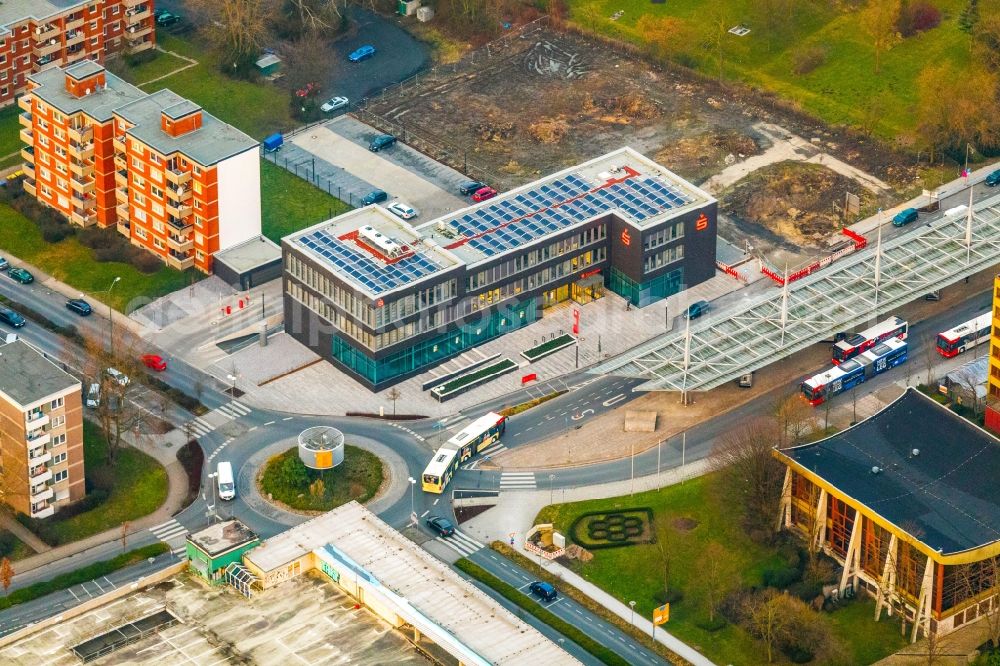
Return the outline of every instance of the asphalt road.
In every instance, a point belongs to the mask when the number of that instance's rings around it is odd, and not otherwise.
[[[542,601],[529,592],[528,586],[534,579],[527,571],[490,549],[483,549],[471,555],[469,559],[505,582],[513,586],[561,619],[581,629],[590,637],[609,648],[635,666],[661,665],[669,663],[641,646],[637,645],[633,639],[571,599],[561,595],[551,602]]]

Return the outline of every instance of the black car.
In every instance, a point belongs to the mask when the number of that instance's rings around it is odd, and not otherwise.
[[[372,139],[369,146],[369,150],[373,152],[377,152],[384,148],[390,147],[395,144],[397,140],[395,136],[386,134],[384,135],[379,135]]]
[[[426,519],[426,524],[433,530],[443,537],[447,537],[452,535],[455,533],[455,529],[451,522],[443,517],[435,516],[431,516]]]
[[[156,17],[155,21],[158,26],[167,27],[177,24],[182,20],[181,16],[171,13],[168,11],[164,11]]]
[[[70,310],[81,316],[89,316],[92,312],[92,307],[83,299],[78,298],[76,299],[71,299],[66,302],[66,307]]]
[[[21,315],[12,310],[4,308],[0,308],[0,321],[9,325],[15,328],[19,328],[25,326],[26,320]]]
[[[690,305],[684,315],[686,319],[692,320],[701,316],[709,310],[710,306],[709,301],[700,300]]]
[[[382,190],[374,190],[363,197],[362,202],[365,205],[370,205],[388,200],[388,194]]]
[[[485,184],[477,181],[469,181],[459,186],[459,193],[464,196],[469,196],[486,186]]]
[[[14,268],[9,268],[8,275],[13,280],[22,284],[31,284],[34,280],[33,275],[25,269],[18,267],[12,267]]]
[[[535,581],[530,584],[529,587],[530,592],[544,601],[554,601],[557,597],[557,591],[551,584],[541,581]]]

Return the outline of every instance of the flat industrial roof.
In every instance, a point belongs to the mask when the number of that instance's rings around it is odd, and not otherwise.
[[[94,1],[92,0],[3,0],[0,4],[0,26],[7,28],[30,18],[42,20],[76,7],[82,7]]]
[[[779,454],[828,483],[839,491],[934,550],[950,554],[979,547],[1000,540],[1000,486],[993,481],[1000,476],[1000,440],[911,387],[901,397],[873,416],[844,431],[815,443],[779,450]]]
[[[73,376],[65,372],[20,339],[0,346],[0,392],[8,396],[23,407],[27,407],[52,395],[69,389],[80,388],[80,382]]]
[[[70,115],[82,111],[95,120],[102,122],[111,120],[116,109],[145,97],[146,93],[110,73],[105,71],[105,86],[79,98],[66,91],[65,78],[66,73],[80,79],[104,69],[98,65],[95,71],[95,63],[88,61],[81,61],[66,68],[55,67],[29,75],[28,79],[39,85],[32,92],[36,96],[65,114]]]
[[[408,223],[376,205],[354,210],[285,237],[282,241],[299,250],[305,252],[328,267],[358,289],[376,297],[400,287],[407,286],[460,265],[460,261],[450,252],[442,248],[433,240],[422,236]],[[396,258],[386,256],[362,237],[360,230],[367,227],[398,244],[403,250],[403,254]]]
[[[258,535],[248,527],[238,520],[229,520],[221,523],[214,524],[197,532],[188,535],[187,540],[204,552],[213,557],[237,547],[250,543],[258,539]]]
[[[314,551],[320,550],[342,562],[344,555],[356,565],[354,572],[370,583],[387,589],[405,600],[406,605],[437,626],[447,631],[453,638],[493,664],[554,664],[577,663],[575,659],[535,629],[518,618],[489,596],[356,502],[351,502],[269,539],[244,556],[262,571],[271,571]]]
[[[239,274],[273,262],[281,262],[281,250],[274,242],[263,236],[258,236],[244,242],[216,253],[213,256],[215,261],[221,261]]]

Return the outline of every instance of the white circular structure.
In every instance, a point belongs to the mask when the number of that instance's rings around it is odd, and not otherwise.
[[[298,437],[298,454],[301,461],[309,468],[319,470],[332,469],[344,461],[344,434],[332,427],[322,426],[315,426],[302,431]]]

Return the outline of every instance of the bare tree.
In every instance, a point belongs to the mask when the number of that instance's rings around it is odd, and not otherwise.
[[[710,454],[710,463],[713,469],[719,471],[722,491],[732,507],[743,512],[744,523],[751,534],[761,534],[769,538],[773,537],[775,528],[774,518],[778,509],[785,468],[771,453],[780,440],[780,430],[773,420],[758,418],[750,420],[719,438]]]
[[[391,387],[387,393],[387,398],[392,401],[392,411],[394,417],[396,414],[396,401],[402,397],[401,391],[396,387]]]
[[[949,566],[956,580],[955,593],[959,602],[978,597],[984,599],[979,603],[978,611],[987,629],[987,639],[994,648],[1000,645],[1000,556],[993,556],[980,561],[967,564]]]
[[[655,545],[660,563],[661,568],[663,590],[665,595],[669,595],[670,589],[671,548],[675,533],[667,515],[663,514],[657,516],[655,523]]]
[[[772,407],[772,414],[779,428],[779,441],[775,443],[780,447],[794,445],[800,443],[808,428],[808,424],[812,417],[812,407],[803,400],[796,390],[777,400]]]
[[[725,3],[712,3],[712,7],[711,12],[707,18],[710,26],[710,38],[715,50],[716,54],[719,81],[723,80],[724,74],[725,52],[725,40],[727,39],[728,31],[732,26],[731,20]]]
[[[752,594],[748,597],[744,607],[747,629],[766,645],[767,662],[771,664],[774,660],[774,653],[792,621],[782,600],[783,596],[771,587],[759,593]]]
[[[114,338],[109,345],[102,336],[88,333],[84,338],[84,372],[100,389],[99,401],[94,411],[103,431],[107,445],[108,460],[112,463],[116,460],[124,435],[129,432],[137,433],[150,417],[149,413],[134,401],[147,375],[140,364],[139,340],[125,327],[117,327],[114,332]]]
[[[187,5],[191,10],[207,19],[200,24],[207,26],[210,38],[222,47],[227,67],[231,62],[234,71],[246,66],[259,54],[267,39],[267,25],[273,13],[272,4],[264,0],[188,0]]]
[[[892,48],[901,38],[897,31],[896,24],[900,11],[900,0],[869,0],[867,7],[862,11],[859,17],[862,29],[866,34],[874,51],[875,61],[874,69],[876,74],[880,73],[881,59],[884,52]]]
[[[278,27],[279,33],[286,38],[297,39],[307,36],[328,36],[337,31],[343,26],[345,19],[346,2],[342,0],[284,0],[279,11]]]
[[[123,553],[127,551],[127,541],[128,531],[130,527],[129,521],[123,521],[121,525],[121,534],[120,538],[122,545]]]
[[[936,337],[929,332],[924,334],[922,339],[923,349],[923,357],[926,373],[926,380],[925,384],[928,388],[932,388],[932,373],[937,359],[936,344]]]
[[[7,557],[3,557],[0,561],[0,585],[2,585],[5,596],[11,584],[15,573],[12,565],[10,561]]]
[[[334,63],[338,60],[330,45],[329,41],[315,34],[306,34],[300,38],[285,45],[281,50],[281,55],[284,60],[285,84],[292,90],[300,89],[311,83],[323,86],[331,79],[335,67]]]
[[[714,623],[716,614],[725,596],[739,584],[739,575],[738,568],[730,551],[714,540],[707,544],[702,554],[699,578],[699,586],[704,595],[705,609],[710,623]]]

